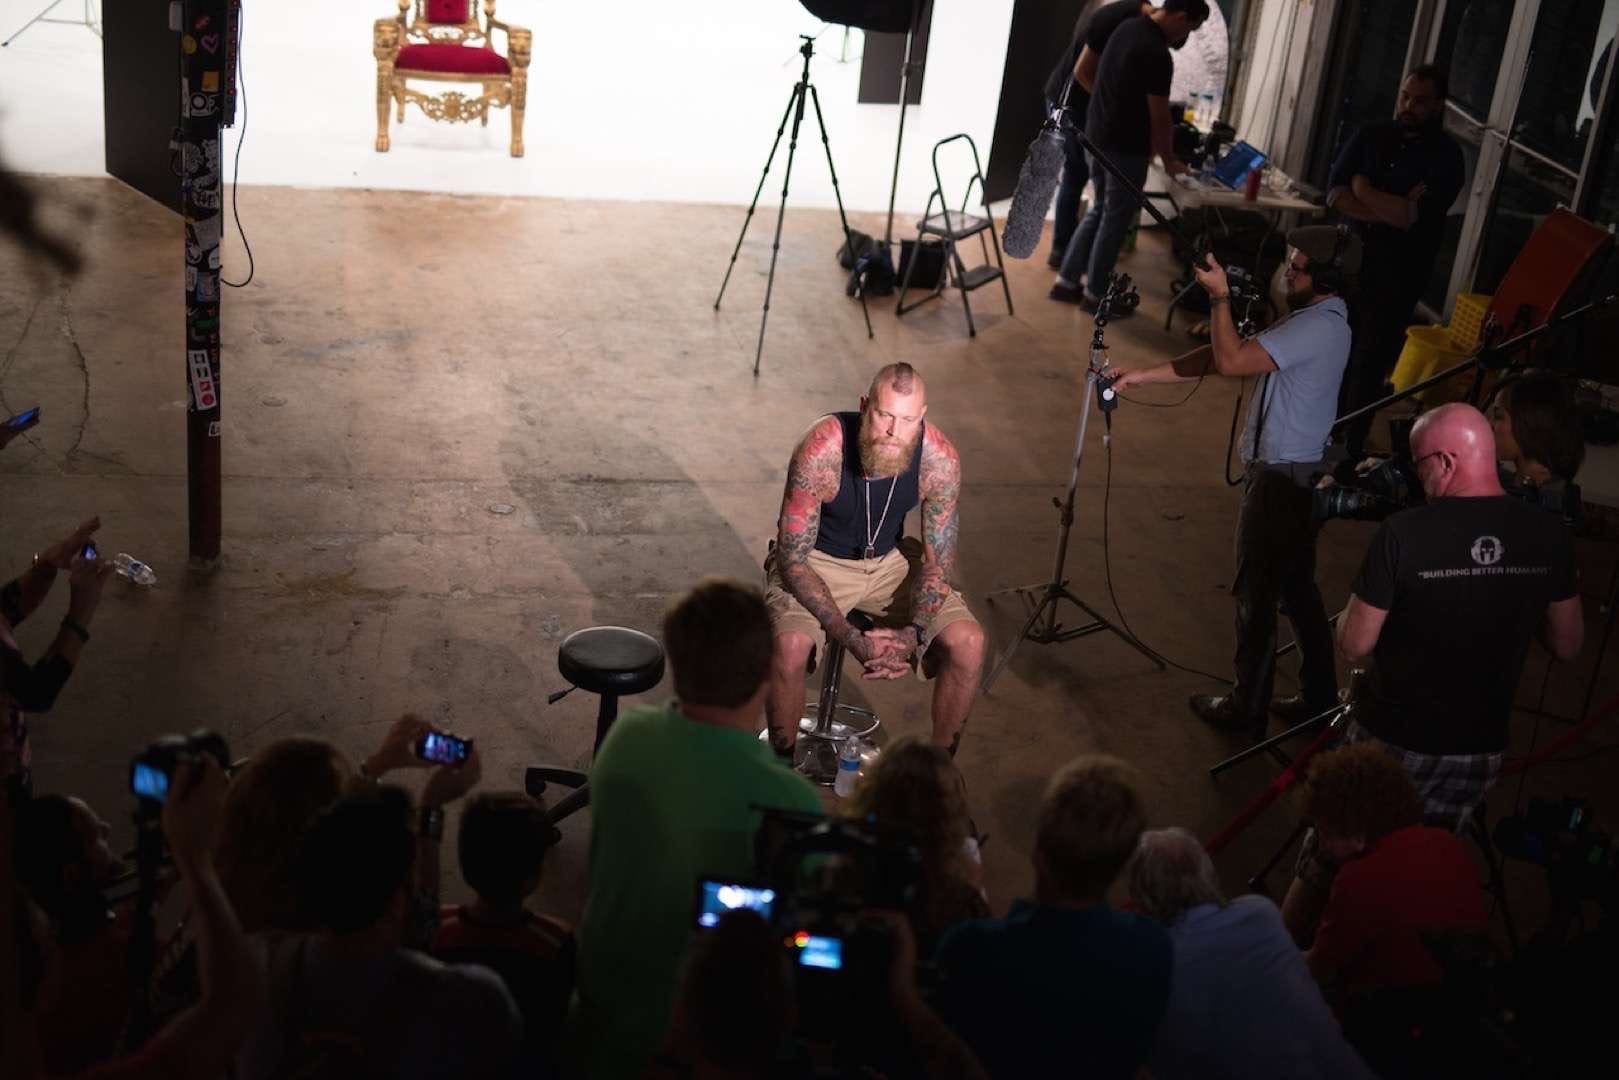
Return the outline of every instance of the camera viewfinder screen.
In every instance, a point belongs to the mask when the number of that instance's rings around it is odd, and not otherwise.
[[[168,788],[168,777],[163,771],[145,763],[135,763],[132,769],[131,786],[133,793],[139,797],[161,802],[165,800]]]
[[[842,966],[842,940],[836,937],[813,935],[801,931],[794,937],[794,943],[798,949],[798,962],[800,966],[831,970],[839,970]]]
[[[746,908],[757,912],[766,919],[771,918],[776,894],[772,889],[719,881],[705,880],[701,882],[700,903],[697,922],[700,927],[712,928],[727,911]]]
[[[429,761],[446,764],[457,764],[467,757],[467,742],[455,737],[433,732],[422,737],[421,757]]]

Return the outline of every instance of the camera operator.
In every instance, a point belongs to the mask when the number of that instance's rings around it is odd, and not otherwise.
[[[1315,544],[1319,526],[1312,515],[1312,479],[1320,472],[1351,339],[1344,289],[1359,265],[1360,246],[1357,238],[1332,227],[1303,227],[1288,233],[1289,261],[1285,270],[1290,314],[1253,338],[1240,338],[1231,314],[1231,292],[1225,271],[1212,260],[1194,270],[1211,303],[1211,344],[1156,367],[1120,373],[1113,385],[1118,392],[1151,383],[1198,379],[1212,371],[1227,376],[1263,375],[1250,406],[1240,448],[1246,467],[1235,542],[1236,568],[1232,589],[1236,602],[1237,643],[1234,686],[1227,696],[1195,695],[1189,702],[1194,714],[1212,725],[1263,737],[1274,675],[1278,602],[1285,602],[1302,658],[1299,696],[1274,703],[1277,713],[1300,720],[1336,704],[1337,688],[1331,633],[1315,576]]]
[[[97,608],[112,562],[86,557],[91,538],[100,525],[99,517],[87,520],[62,541],[34,555],[31,567],[0,589],[0,779],[12,799],[25,798],[31,789],[31,754],[26,713],[43,713],[50,709],[65,684],[90,636],[87,628]],[[25,660],[12,631],[41,605],[60,571],[69,572],[71,593],[67,615],[39,661],[30,666]]]
[[[1368,677],[1356,687],[1356,710],[1345,736],[1351,741],[1371,739],[1403,764],[1417,786],[1428,822],[1457,828],[1480,803],[1497,775],[1508,740],[1512,703],[1532,639],[1537,633],[1554,657],[1567,661],[1579,654],[1584,632],[1570,533],[1558,516],[1504,493],[1497,474],[1496,449],[1488,419],[1469,405],[1454,402],[1422,415],[1411,430],[1413,465],[1429,502],[1391,516],[1380,526],[1363,561],[1338,630],[1339,649],[1351,664],[1365,663]],[[1334,873],[1313,836],[1308,837],[1283,909],[1290,929],[1301,942],[1309,938]]]

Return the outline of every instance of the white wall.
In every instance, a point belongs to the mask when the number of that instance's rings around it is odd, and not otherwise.
[[[243,61],[249,122],[241,174],[244,184],[418,189],[448,192],[744,203],[751,197],[799,69],[797,33],[820,33],[824,26],[793,0],[626,0],[605,4],[502,0],[498,16],[535,31],[523,160],[507,156],[508,116],[497,110],[487,127],[433,123],[412,106],[386,154],[375,153],[375,62],[371,54],[372,22],[394,10],[393,0],[246,0]],[[929,152],[937,139],[962,130],[972,135],[986,161],[999,98],[1013,0],[939,0],[933,23],[923,99],[907,113],[899,207],[919,210],[932,186]],[[100,40],[80,28],[50,26],[31,29],[0,56],[0,102],[29,102],[27,117],[14,105],[0,115],[0,143],[10,167],[32,171],[98,175],[103,171],[99,86],[58,107],[47,74],[66,57],[99,59]],[[831,26],[821,34],[811,72],[820,95],[845,203],[851,209],[886,209],[898,108],[856,104],[862,34],[850,34],[848,63],[838,63],[843,29]],[[818,135],[809,119],[794,169],[790,206],[832,206],[833,193]],[[0,20],[22,22],[42,0],[2,0]],[[780,198],[779,162],[762,201]],[[235,131],[224,146],[227,158],[235,152]]]
[[[1314,21],[1322,7],[1313,0],[1263,0],[1256,14],[1260,21],[1242,92],[1234,113],[1239,136],[1267,153],[1272,161],[1286,162],[1302,154],[1304,148],[1291,146],[1295,116],[1300,108],[1300,94]],[[1305,109],[1314,109],[1314,101],[1304,103]]]

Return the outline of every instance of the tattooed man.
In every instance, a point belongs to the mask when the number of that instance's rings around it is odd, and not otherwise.
[[[864,665],[867,678],[892,680],[915,667],[925,676],[935,678],[932,741],[955,752],[978,684],[985,644],[984,632],[948,581],[956,562],[961,471],[957,449],[936,427],[927,424],[924,380],[908,363],[884,366],[875,376],[859,410],[821,417],[800,440],[790,461],[774,551],[767,561],[767,600],[774,628],[774,658],[766,711],[772,745],[780,755],[792,754],[805,698],[806,667],[812,648],[821,634],[838,641]],[[903,519],[920,503],[922,540],[903,537]],[[856,609],[879,616],[879,627],[861,632],[846,617]]]

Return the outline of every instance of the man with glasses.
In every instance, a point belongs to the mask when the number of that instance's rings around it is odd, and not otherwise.
[[[1230,289],[1225,272],[1211,259],[1195,273],[1211,299],[1210,344],[1150,369],[1122,372],[1114,385],[1120,391],[1144,384],[1200,379],[1212,371],[1226,376],[1261,376],[1248,413],[1239,453],[1246,467],[1235,542],[1236,655],[1234,685],[1228,695],[1193,695],[1190,709],[1206,723],[1257,738],[1265,733],[1272,694],[1279,605],[1285,603],[1301,653],[1301,694],[1273,706],[1286,719],[1302,719],[1333,706],[1338,696],[1331,632],[1315,577],[1315,545],[1318,526],[1312,514],[1312,479],[1320,472],[1352,339],[1343,292],[1361,262],[1359,238],[1331,226],[1297,228],[1288,234],[1287,316],[1250,340],[1239,337],[1230,309]]]
[[[1427,502],[1384,520],[1364,558],[1338,631],[1338,648],[1351,665],[1365,664],[1366,678],[1356,684],[1354,715],[1345,732],[1350,741],[1372,740],[1403,764],[1416,783],[1428,823],[1458,829],[1477,807],[1497,775],[1508,740],[1512,704],[1532,639],[1537,636],[1557,660],[1574,660],[1583,643],[1583,623],[1570,532],[1559,515],[1504,493],[1497,471],[1496,447],[1489,419],[1471,406],[1455,402],[1424,413],[1411,431],[1413,463]],[[1313,837],[1308,838],[1282,912],[1297,941],[1306,941],[1329,891],[1333,867],[1322,858]]]

